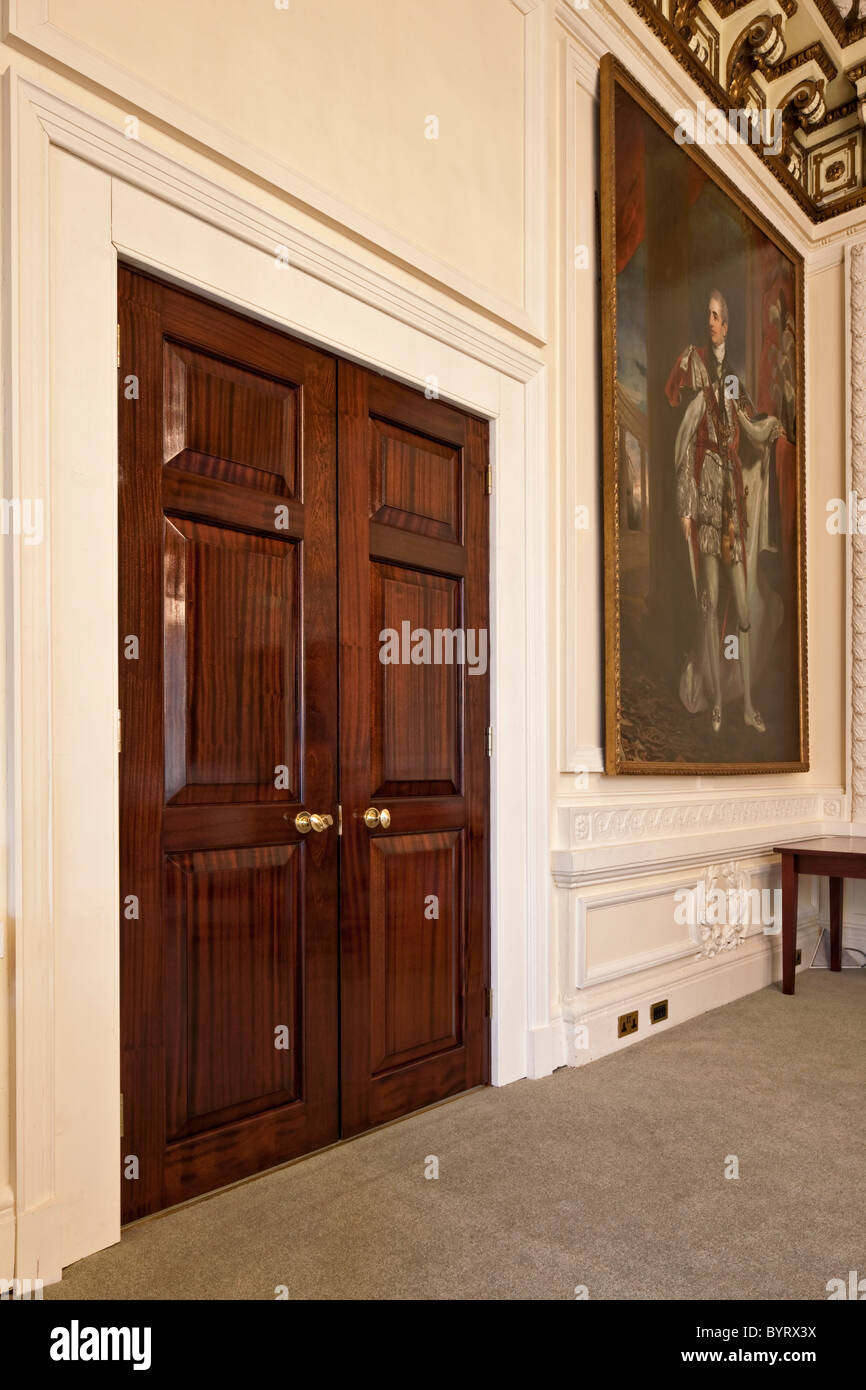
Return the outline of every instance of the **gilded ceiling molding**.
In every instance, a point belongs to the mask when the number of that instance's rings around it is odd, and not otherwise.
[[[821,41],[816,41],[786,58],[773,71],[768,74],[772,79],[789,73],[811,61],[815,61],[820,68],[828,82],[833,80],[839,75],[840,69]]]
[[[711,0],[712,5],[718,15],[722,18],[727,19],[738,11],[745,8],[753,0]],[[779,0],[780,7],[788,18],[792,17],[798,10],[798,0]]]
[[[855,99],[846,103],[831,110],[826,111],[821,121],[816,124],[816,128],[822,126],[829,126],[836,123],[842,118],[857,114],[859,102]]]
[[[768,0],[765,12],[738,24],[737,16],[751,0],[627,0],[633,9],[718,109],[731,112],[772,110],[782,112],[782,143],[769,145],[749,144],[755,156],[763,161],[796,203],[816,225],[866,203],[866,19],[846,19],[830,0],[784,0]],[[835,36],[843,33],[846,48],[863,38],[862,48],[851,53],[851,66],[821,26],[822,15]],[[798,39],[811,39],[789,55],[785,27],[796,12]],[[781,99],[776,93],[785,76],[801,78]],[[854,0],[857,16],[866,0]],[[735,114],[730,119],[738,128],[742,125]],[[710,14],[722,20],[713,25]]]
[[[859,17],[859,2],[855,0],[847,16],[843,16],[832,0],[813,0],[816,6],[834,36],[843,47],[853,44],[866,36],[866,20]],[[855,18],[849,18],[853,14]]]
[[[745,105],[753,74],[761,68],[773,69],[785,55],[785,41],[782,26],[782,16],[766,14],[749,23],[732,45],[727,64],[727,97],[734,107]]]

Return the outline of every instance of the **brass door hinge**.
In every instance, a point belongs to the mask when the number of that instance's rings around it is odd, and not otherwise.
[[[485,731],[485,750],[488,757],[492,757],[493,747],[493,731],[491,726],[488,726]]]
[[[117,708],[116,715],[116,750],[119,755],[122,751],[122,711]]]
[[[120,1136],[124,1137],[124,1097],[123,1093],[120,1093]]]
[[[491,1020],[493,1016],[493,989],[489,987],[484,990],[484,1004],[485,1008],[484,1017]]]
[[[121,328],[118,321],[116,329],[116,364],[118,368],[120,368],[121,362]]]
[[[343,832],[343,821],[342,808],[341,804],[338,804],[337,833],[338,836],[342,836]]]
[[[485,480],[485,491],[486,495],[492,494],[493,488],[493,471],[492,464],[488,464],[486,467]]]

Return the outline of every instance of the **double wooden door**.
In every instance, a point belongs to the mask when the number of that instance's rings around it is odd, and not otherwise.
[[[119,283],[119,586],[122,747],[120,758],[122,1193],[126,1221],[213,1189],[486,1081],[489,1026],[485,1016],[488,925],[487,425],[461,412],[153,279],[122,268]]]

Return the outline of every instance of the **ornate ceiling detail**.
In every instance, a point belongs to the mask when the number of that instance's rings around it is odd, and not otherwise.
[[[729,124],[743,133],[747,127],[741,112],[752,112],[753,130],[764,132],[763,139],[750,138],[750,145],[813,222],[818,223],[866,203],[866,0],[627,0],[708,96],[710,105],[729,113]]]

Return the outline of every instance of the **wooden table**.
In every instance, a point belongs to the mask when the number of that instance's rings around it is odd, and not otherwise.
[[[798,874],[829,876],[830,901],[831,971],[841,970],[842,904],[842,886],[844,878],[866,878],[866,837],[828,836],[777,846],[774,851],[782,856],[782,927],[783,993],[794,994],[797,918]]]

